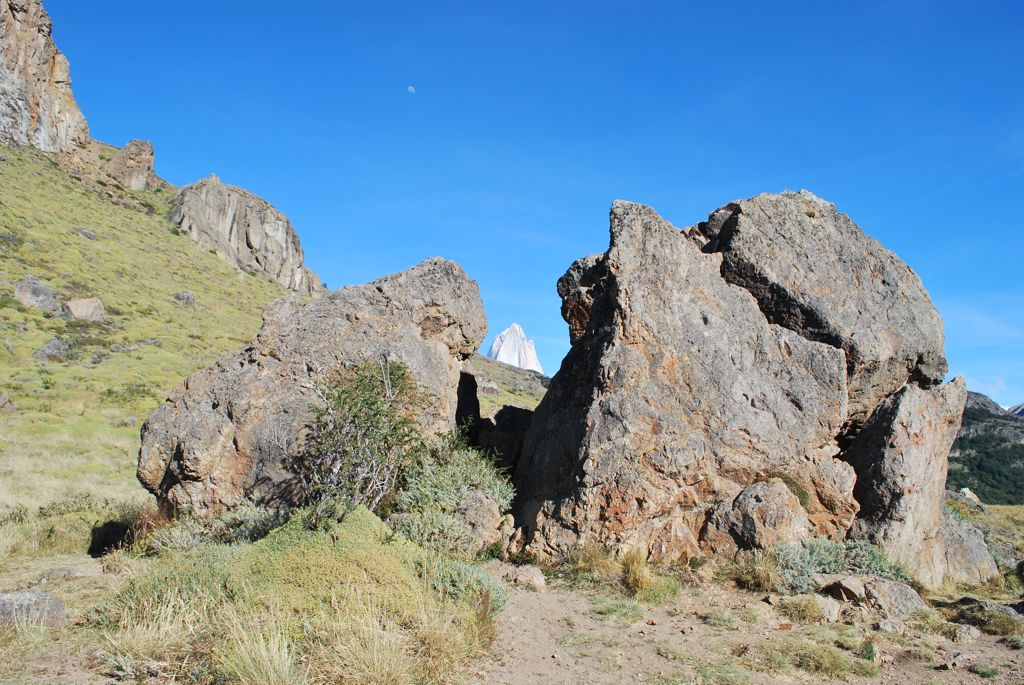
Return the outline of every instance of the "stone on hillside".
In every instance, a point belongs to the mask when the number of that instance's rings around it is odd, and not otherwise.
[[[979,507],[984,507],[980,499],[969,487],[964,487],[959,490],[959,495]]]
[[[77,235],[83,238],[94,241],[97,240],[97,236],[94,231],[87,229],[82,228],[76,231]]]
[[[833,597],[824,595],[817,594],[812,596],[821,610],[822,620],[828,623],[835,623],[841,621],[843,607],[841,603]]]
[[[191,306],[195,305],[196,297],[192,291],[181,291],[174,294],[174,299],[180,304],[187,306]]]
[[[460,507],[458,516],[456,517],[465,530],[470,549],[480,551],[488,548],[501,540],[504,518],[496,502],[485,494],[477,490],[472,490]],[[511,525],[507,533],[511,534]]]
[[[144,140],[133,140],[128,142],[124,148],[117,151],[114,155],[103,167],[103,172],[122,186],[134,191],[142,191],[156,186],[157,180],[154,169],[154,153],[152,143]]]
[[[61,313],[62,307],[58,301],[55,293],[51,288],[35,277],[29,276],[18,281],[14,285],[14,296],[21,304],[53,313]]]
[[[944,508],[942,515],[942,538],[945,550],[945,563],[947,579],[959,583],[969,585],[980,585],[999,575],[999,568],[987,545],[982,531],[970,523],[955,516],[948,508]],[[1013,571],[1017,571],[1017,561],[1013,560]]]
[[[300,293],[319,295],[323,290],[317,275],[303,267],[304,254],[298,236],[289,219],[263,199],[243,189],[223,184],[215,175],[180,190],[172,209],[171,220],[203,248],[215,252],[220,258],[246,272],[264,274],[277,283]]]
[[[16,411],[16,407],[14,403],[9,396],[4,394],[0,394],[0,413],[12,413]]]
[[[611,211],[611,245],[606,255],[576,262],[558,284],[575,342],[534,415],[515,474],[521,518],[530,539],[530,551],[541,556],[558,555],[586,539],[618,549],[644,548],[657,560],[675,560],[697,554],[708,512],[754,483],[780,476],[805,493],[808,517],[816,532],[836,534],[849,528],[858,507],[853,499],[853,468],[838,459],[835,440],[847,418],[846,362],[843,350],[806,338],[767,321],[753,297],[720,277],[721,255],[706,253],[648,207],[617,201]]]
[[[98,298],[86,298],[69,300],[66,304],[66,309],[70,318],[74,320],[80,320],[96,322],[101,322],[105,320],[105,310],[102,301]]]
[[[62,340],[55,337],[47,342],[32,354],[33,358],[47,360],[62,360],[68,357],[70,353],[70,348],[68,344]]]
[[[798,499],[780,479],[769,482],[759,482],[745,488],[732,500],[723,502],[711,516],[705,536],[706,543],[713,551],[720,553],[737,549],[767,549],[779,544],[799,542],[811,536],[813,527]]]
[[[828,594],[840,600],[847,602],[855,601],[866,596],[866,590],[864,582],[859,578],[855,576],[845,576],[831,582],[820,589],[821,592]]]
[[[294,495],[295,480],[285,467],[287,457],[301,451],[311,404],[317,402],[317,388],[335,372],[348,365],[384,357],[405,364],[427,400],[421,417],[424,429],[435,433],[455,427],[461,362],[477,350],[486,332],[486,321],[477,286],[455,262],[433,258],[409,270],[364,285],[345,287],[304,305],[296,296],[274,301],[265,310],[261,332],[248,347],[225,357],[212,367],[193,373],[147,421],[143,429],[138,471],[139,480],[156,495],[164,511],[190,511],[210,515],[248,499],[288,504]]]
[[[860,516],[851,533],[852,537],[869,540],[879,546],[891,560],[908,568],[919,581],[931,587],[940,585],[945,577],[974,577],[996,567],[984,546],[971,550],[978,555],[972,559],[958,550],[965,540],[948,535],[943,523],[946,514],[945,493],[948,453],[957,432],[966,396],[966,386],[961,377],[945,385],[926,390],[911,384],[889,397],[875,412],[845,452],[858,474],[855,495],[861,506]],[[952,555],[956,567],[950,568],[947,554]]]
[[[63,603],[47,591],[34,589],[0,593],[0,622],[10,626],[16,626],[27,623],[54,627],[64,622],[66,618],[66,612]]]
[[[850,420],[863,422],[883,399],[910,381],[931,385],[941,382],[946,374],[943,322],[917,275],[900,259],[862,231],[834,206],[805,190],[798,193],[766,194],[730,204],[714,213],[697,229],[710,240],[705,251],[723,254],[721,273],[725,279],[750,291],[769,320],[807,337],[845,350],[849,376]]]
[[[57,152],[85,144],[89,141],[88,126],[73,97],[68,61],[55,45],[52,36],[52,23],[40,0],[0,0],[0,143],[11,145],[30,145],[47,152]]]
[[[876,578],[871,578],[865,585],[866,597],[881,614],[884,618],[901,624],[909,615],[918,610],[927,609],[927,606],[918,593],[909,585],[899,581]]]

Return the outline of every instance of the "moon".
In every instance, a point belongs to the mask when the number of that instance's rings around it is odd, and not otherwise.
[[[411,94],[415,94],[416,93],[416,89],[413,85],[409,85],[406,89],[407,93]]]

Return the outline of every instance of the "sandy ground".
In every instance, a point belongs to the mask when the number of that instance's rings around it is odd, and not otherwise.
[[[882,637],[877,644],[880,653],[893,661],[882,666],[881,676],[834,679],[797,670],[777,674],[759,673],[750,666],[751,655],[764,653],[783,640],[829,636],[834,628],[818,625],[792,625],[756,595],[716,586],[686,589],[678,600],[666,607],[646,608],[641,619],[633,621],[616,620],[598,613],[609,600],[577,591],[553,588],[542,592],[516,589],[498,620],[498,631],[492,655],[476,673],[476,683],[499,685],[554,685],[642,683],[653,685],[681,685],[685,683],[731,684],[848,682],[908,685],[950,683],[1024,683],[1024,652],[1011,650],[994,637],[984,636],[970,644],[960,646],[932,635],[937,660],[923,660],[909,648]],[[736,628],[712,627],[704,617],[713,611],[737,617]],[[967,657],[962,667],[951,671],[936,668],[946,653],[961,652]],[[999,674],[985,679],[966,670],[972,663],[996,667]],[[867,634],[879,635],[864,625]]]

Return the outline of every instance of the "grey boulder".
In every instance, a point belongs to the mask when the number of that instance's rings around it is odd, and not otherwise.
[[[8,625],[19,625],[23,623],[32,623],[47,626],[56,626],[66,621],[66,612],[63,603],[47,591],[35,589],[29,589],[20,591],[0,593],[0,621]]]
[[[346,287],[305,304],[294,296],[270,303],[264,313],[262,329],[250,346],[228,355],[212,367],[193,373],[144,424],[138,467],[139,481],[156,496],[164,511],[192,511],[199,515],[214,514],[249,499],[274,504],[286,504],[294,499],[296,482],[287,468],[288,459],[301,451],[311,411],[325,380],[341,368],[365,360],[387,359],[405,364],[427,399],[420,418],[425,431],[448,431],[456,422],[461,363],[478,349],[486,332],[486,320],[477,285],[453,262],[434,258],[408,270],[364,285]]]
[[[102,322],[106,318],[104,305],[99,298],[89,298],[73,299],[68,301],[65,306],[68,316],[73,320],[80,320],[94,322]]]
[[[70,346],[65,342],[59,338],[53,338],[46,343],[33,353],[33,358],[45,360],[62,360],[68,357],[70,353]]]
[[[14,296],[21,304],[56,314],[62,313],[62,308],[53,289],[34,276],[28,276],[14,283]]]

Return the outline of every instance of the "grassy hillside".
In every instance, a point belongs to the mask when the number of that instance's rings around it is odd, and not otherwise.
[[[21,504],[36,505],[75,494],[90,493],[95,497],[144,496],[134,477],[140,422],[186,375],[247,342],[258,329],[263,306],[286,291],[261,277],[246,275],[199,248],[185,235],[177,234],[166,216],[174,188],[136,193],[108,184],[93,190],[62,172],[52,157],[31,149],[0,148],[0,238],[0,394],[9,395],[17,410],[0,415],[0,508]],[[27,275],[36,276],[56,290],[61,301],[76,297],[99,297],[107,309],[106,323],[72,322],[21,306],[13,297],[13,283]],[[72,350],[64,361],[41,361],[31,355],[54,336],[67,342]],[[195,292],[196,304],[187,308],[173,299],[177,291]],[[95,241],[78,235],[81,228],[95,233]]]
[[[968,406],[964,411],[962,428],[950,454],[950,469],[947,483],[950,489],[958,490],[963,487],[970,487],[985,503],[998,504],[1024,504],[1024,419],[1001,412],[994,412],[978,406]]]

